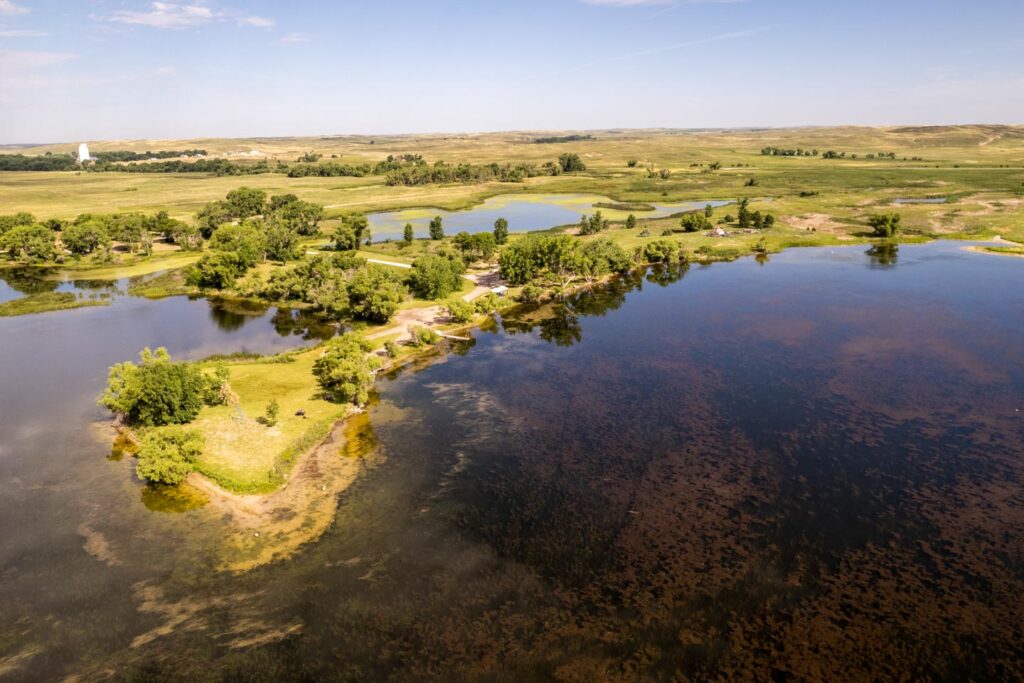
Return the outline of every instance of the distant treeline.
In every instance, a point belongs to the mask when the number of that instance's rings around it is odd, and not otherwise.
[[[306,163],[290,167],[288,171],[288,177],[363,177],[369,175],[384,175],[410,165],[416,165],[425,163],[421,155],[405,154],[398,156],[390,155],[384,160],[374,165],[366,164],[351,165],[334,162],[327,162],[322,164]]]
[[[206,150],[200,149],[190,149],[192,150],[148,151],[143,152],[121,151],[94,152],[94,157],[97,161],[106,162],[127,162],[142,161],[150,159],[166,159],[187,156],[206,156]]]
[[[804,150],[803,148],[789,149],[780,148],[768,146],[761,150],[761,154],[767,156],[818,156],[820,152],[816,149],[810,150]]]
[[[222,159],[214,158],[212,159],[201,159],[194,161],[172,160],[140,164],[124,164],[104,162],[99,162],[83,168],[88,172],[162,173],[208,173],[219,176],[228,176],[251,175],[274,172],[281,169],[271,166],[265,161],[261,161],[254,164],[241,164]]]
[[[136,161],[153,158],[161,158],[165,159],[187,155],[205,155],[205,150],[186,150],[182,151],[147,152],[141,153],[125,151],[97,152],[94,163],[83,166],[79,164],[76,156],[65,154],[24,155],[20,154],[0,155],[0,171],[66,171],[83,169],[94,172],[114,171],[156,173],[183,172],[213,172],[219,175],[239,175],[247,173],[247,166],[237,165],[222,159],[203,159],[193,162],[179,160],[156,163],[127,165],[123,162]]]
[[[595,139],[592,135],[577,135],[542,137],[534,140],[534,144],[550,144],[583,141],[591,141]]]
[[[820,156],[824,159],[843,159],[847,158],[856,159],[861,156],[856,153],[838,152],[833,150],[829,150],[822,153],[816,149],[806,150],[802,148],[780,148],[769,146],[761,149],[761,154],[765,156]],[[867,159],[896,159],[896,152],[884,152],[868,153],[863,156]],[[921,161],[921,157],[913,157],[912,161]],[[904,156],[903,161],[907,160]]]
[[[77,160],[72,156],[60,154],[61,155],[48,154],[39,156],[31,156],[19,154],[0,155],[0,171],[62,171],[73,170],[78,167]]]
[[[449,165],[441,160],[432,165],[421,163],[402,167],[387,173],[386,183],[390,186],[411,186],[448,183],[479,183],[491,181],[508,182],[522,182],[529,177],[554,174],[555,165],[551,163],[539,168],[531,164],[498,164],[476,165],[463,163],[456,165]]]
[[[557,161],[547,162],[540,166],[524,163],[450,164],[440,160],[430,165],[418,154],[391,155],[375,164],[344,164],[339,162],[284,164],[264,160],[254,163],[242,163],[220,158],[203,158],[195,160],[170,159],[145,163],[124,163],[136,157],[152,158],[153,153],[109,152],[105,155],[118,155],[118,162],[104,156],[90,164],[80,165],[73,156],[49,154],[41,156],[0,155],[0,171],[64,171],[79,170],[91,173],[117,172],[130,173],[204,173],[219,176],[238,176],[280,172],[291,177],[345,177],[384,176],[389,186],[414,186],[445,183],[522,182],[527,178],[545,175],[557,175],[563,172],[581,172],[587,168],[577,154],[562,154]],[[204,154],[203,149],[157,153],[167,155]]]

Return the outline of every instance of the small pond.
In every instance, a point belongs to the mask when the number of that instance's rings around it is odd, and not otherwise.
[[[602,203],[617,204],[606,197],[584,194],[544,195],[509,194],[490,198],[470,209],[459,211],[448,211],[432,208],[417,208],[371,214],[368,216],[373,239],[377,241],[402,238],[405,224],[412,224],[417,237],[427,237],[429,221],[435,216],[441,216],[446,234],[453,234],[463,231],[473,233],[492,230],[496,219],[504,217],[509,223],[510,232],[532,231],[577,223],[583,214],[591,214],[596,210],[601,210],[604,216],[611,220],[624,220],[631,212],[639,218],[662,217],[682,212],[700,209],[710,204],[714,207],[724,206],[732,202],[717,200],[665,203],[645,203],[652,209],[631,211],[595,206]]]

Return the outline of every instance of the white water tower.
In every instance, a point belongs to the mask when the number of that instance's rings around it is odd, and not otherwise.
[[[86,143],[80,143],[78,150],[78,162],[83,163],[90,160],[89,150]]]

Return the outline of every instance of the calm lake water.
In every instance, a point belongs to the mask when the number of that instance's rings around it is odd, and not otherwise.
[[[949,200],[944,197],[934,197],[930,198],[898,198],[892,201],[893,203],[898,205],[921,204],[941,204],[945,203]]]
[[[402,239],[405,224],[412,223],[417,237],[427,237],[430,220],[435,216],[441,216],[446,234],[453,234],[463,231],[471,233],[491,231],[496,220],[502,216],[509,221],[509,229],[513,232],[535,231],[579,222],[581,215],[595,213],[595,204],[612,202],[609,198],[593,195],[578,194],[574,195],[506,195],[489,198],[479,205],[463,211],[450,211],[420,208],[370,214],[368,218],[373,240]],[[714,207],[726,206],[730,201],[714,200],[694,202],[648,204],[654,210],[642,211],[626,211],[602,208],[602,214],[611,220],[624,220],[631,212],[639,218],[663,217],[676,213],[704,208],[709,203]]]
[[[866,247],[793,250],[769,259],[652,271],[554,308],[526,311],[475,333],[474,344],[383,381],[369,419],[378,444],[374,465],[346,492],[331,530],[290,560],[238,575],[216,572],[212,558],[228,532],[208,507],[181,512],[157,511],[126,460],[108,461],[109,443],[91,431],[107,366],[158,343],[184,358],[235,350],[273,351],[299,341],[278,335],[270,312],[225,329],[205,301],[118,299],[114,306],[0,320],[0,602],[0,678],[47,681],[65,676],[146,680],[469,680],[872,679],[1017,680],[1024,669],[1024,261],[964,252],[956,242],[868,252]]]

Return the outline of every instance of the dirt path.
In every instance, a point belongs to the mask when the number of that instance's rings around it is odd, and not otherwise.
[[[229,492],[198,473],[189,474],[187,482],[208,496],[211,505],[228,520],[233,530],[231,541],[223,549],[222,568],[233,571],[245,571],[291,555],[303,545],[317,539],[331,524],[335,516],[339,493],[351,485],[362,468],[363,460],[343,455],[346,431],[351,420],[358,419],[358,414],[336,423],[326,439],[300,459],[283,488],[266,495],[241,495]]]
[[[366,258],[368,263],[372,263],[407,269],[412,269],[412,265],[410,264],[389,261],[370,258]]]
[[[401,341],[409,338],[409,327],[413,325],[421,325],[429,327],[448,322],[440,305],[399,311],[395,316],[394,325],[367,335],[366,339],[376,339],[396,334],[400,335],[397,340]],[[502,282],[497,271],[490,271],[475,275],[463,275],[464,278],[476,284],[475,288],[461,297],[463,301],[471,302],[485,295],[494,287]],[[395,265],[399,264],[369,259],[371,262]]]

